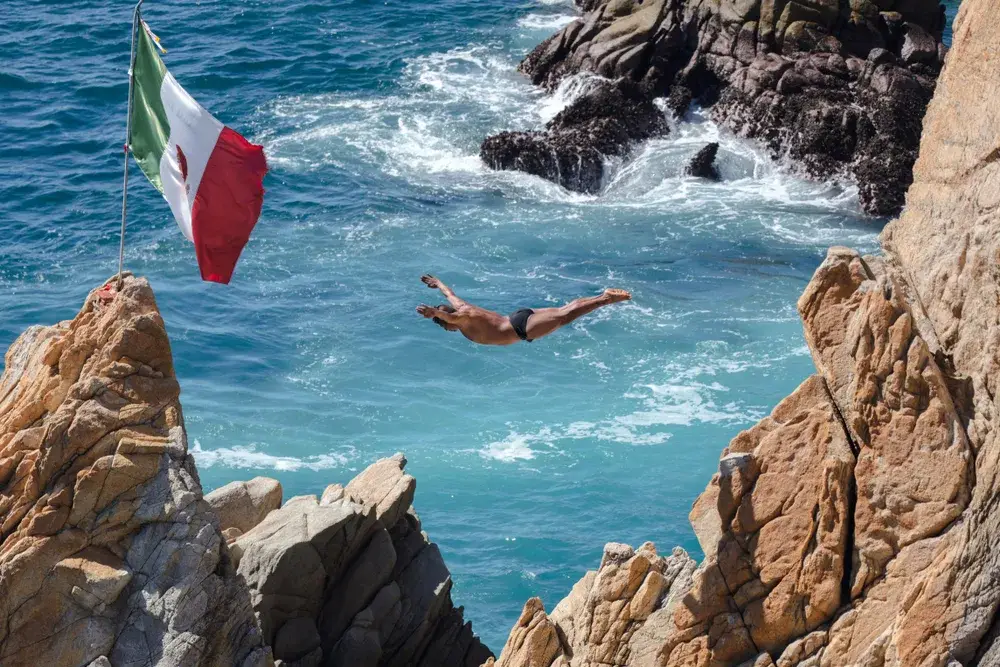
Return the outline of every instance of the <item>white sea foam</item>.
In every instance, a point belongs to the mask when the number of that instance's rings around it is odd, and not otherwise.
[[[530,442],[539,440],[539,437],[512,432],[503,440],[489,443],[478,452],[484,458],[504,462],[512,462],[522,460],[532,460],[535,456],[535,452],[530,446]]]
[[[333,452],[305,457],[279,456],[256,450],[255,445],[204,449],[196,439],[191,450],[200,468],[217,466],[233,468],[270,469],[281,471],[296,471],[304,469],[316,471],[343,467],[348,463],[347,455]]]
[[[517,25],[523,28],[535,30],[544,30],[555,31],[562,28],[578,18],[578,15],[556,14],[546,14],[530,13],[517,21]]]
[[[727,388],[717,383],[710,385],[693,383],[688,385],[678,384],[654,384],[640,385],[635,388],[650,392],[644,396],[642,391],[632,396],[641,397],[644,408],[616,420],[619,424],[636,429],[657,426],[666,426],[675,425],[688,426],[694,423],[721,423],[751,420],[757,416],[742,409],[738,404],[731,402],[720,405],[711,398],[711,394],[728,391]]]
[[[737,401],[718,402],[715,397],[729,390],[718,382],[708,384],[692,382],[663,384],[637,384],[624,397],[638,404],[633,411],[596,422],[586,421],[547,425],[535,430],[513,428],[503,440],[491,442],[477,452],[484,458],[506,463],[534,459],[541,453],[563,454],[572,449],[570,442],[589,439],[608,443],[637,446],[663,445],[674,436],[669,427],[690,426],[698,423],[709,424],[742,424],[751,422],[764,416],[757,411],[741,405]]]
[[[592,91],[599,84],[608,80],[593,73],[579,73],[565,78],[559,84],[554,92],[550,95],[543,97],[537,104],[538,113],[542,122],[546,123],[556,116],[562,110],[584,95]]]
[[[603,196],[617,205],[632,207],[665,206],[701,207],[707,199],[719,203],[723,208],[732,207],[742,216],[747,213],[748,203],[751,210],[766,205],[782,207],[800,207],[805,211],[846,213],[856,208],[856,187],[836,183],[820,183],[797,178],[776,162],[755,142],[739,138],[710,121],[703,111],[695,110],[688,114],[687,122],[677,124],[668,137],[647,142],[610,177]],[[684,170],[694,153],[709,142],[718,142],[720,146],[716,164],[723,178],[716,183],[685,176]]]
[[[266,145],[270,160],[292,170],[313,170],[349,164],[350,159],[360,159],[389,174],[417,181],[439,178],[444,173],[451,185],[472,185],[481,182],[484,166],[478,156],[478,147],[484,133],[476,128],[485,124],[500,128],[529,128],[539,121],[535,102],[542,94],[514,70],[517,62],[483,46],[476,45],[414,58],[405,65],[399,93],[361,99],[337,94],[283,97],[261,110],[276,121],[264,123],[270,128],[258,137]]]
[[[518,54],[490,45],[471,45],[413,58],[405,64],[397,92],[392,94],[295,96],[280,98],[263,109],[265,129],[259,138],[266,145],[270,160],[291,171],[335,168],[356,171],[358,159],[393,177],[455,190],[501,190],[512,198],[600,209],[636,209],[686,214],[692,233],[754,235],[765,234],[787,242],[809,244],[836,242],[866,247],[873,245],[877,230],[844,229],[842,220],[857,210],[857,189],[849,184],[811,182],[799,178],[771,158],[757,143],[737,137],[713,124],[706,113],[696,108],[665,137],[645,142],[630,157],[609,159],[605,186],[599,195],[576,194],[544,179],[515,171],[495,172],[486,168],[478,156],[481,139],[497,131],[538,129],[595,85],[600,78],[591,74],[569,76],[549,95],[515,72]],[[684,175],[684,169],[693,154],[711,140],[721,143],[717,165],[724,179],[718,184]],[[568,13],[531,12],[521,22],[570,20]],[[711,202],[711,216],[706,216],[705,202]]]

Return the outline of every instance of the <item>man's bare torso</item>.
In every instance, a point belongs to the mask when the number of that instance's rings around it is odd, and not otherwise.
[[[513,328],[508,317],[492,311],[470,304],[465,304],[459,307],[450,315],[455,319],[447,321],[449,325],[453,326],[464,336],[475,343],[487,345],[509,345],[520,341]]]

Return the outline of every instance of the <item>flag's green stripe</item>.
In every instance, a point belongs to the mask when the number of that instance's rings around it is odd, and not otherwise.
[[[138,25],[137,48],[134,70],[134,79],[131,136],[131,150],[140,167],[154,186],[162,192],[162,186],[160,176],[160,161],[167,144],[170,128],[166,113],[161,98],[161,85],[166,73],[166,69],[145,29]]]

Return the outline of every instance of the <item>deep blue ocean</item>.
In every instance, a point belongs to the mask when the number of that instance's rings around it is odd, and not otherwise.
[[[143,15],[169,51],[163,59],[180,83],[221,120],[265,147],[270,166],[263,214],[229,287],[200,282],[195,257],[159,194],[132,168],[126,266],[151,280],[171,336],[190,441],[206,489],[259,474],[280,478],[287,498],[345,481],[377,458],[403,450],[418,481],[416,508],[454,575],[455,597],[480,635],[498,653],[526,598],[540,594],[549,610],[587,569],[597,567],[604,542],[653,540],[663,552],[678,544],[701,557],[686,516],[715,469],[720,451],[736,433],[762,417],[813,370],[794,303],[830,244],[873,250],[883,221],[860,215],[852,186],[804,182],[695,112],[667,138],[646,143],[631,160],[615,165],[602,194],[584,197],[525,174],[488,172],[477,157],[480,140],[496,130],[538,128],[588,85],[586,79],[570,80],[553,96],[536,89],[514,71],[521,56],[576,14],[570,0],[288,1],[148,1]],[[26,326],[72,318],[87,293],[116,271],[131,5],[125,2],[6,2],[0,34],[0,346],[4,350]],[[482,348],[415,315],[416,304],[442,301],[418,281],[424,272],[436,273],[467,300],[502,311],[557,304],[613,286],[632,290],[634,302],[607,308],[536,344]],[[711,184],[681,176],[687,159],[709,140],[720,140],[723,183]]]

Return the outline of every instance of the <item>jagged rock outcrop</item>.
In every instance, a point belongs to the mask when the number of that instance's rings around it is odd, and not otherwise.
[[[268,665],[271,659],[254,619],[249,592],[235,572],[213,513],[204,499],[187,443],[168,338],[147,281],[127,276],[121,290],[94,290],[75,319],[50,327],[31,327],[9,348],[0,385],[0,663],[6,667],[109,665]]]
[[[943,10],[936,0],[850,0],[589,0],[581,3],[584,15],[538,46],[519,66],[535,83],[552,89],[567,76],[584,72],[618,80],[633,80],[648,99],[664,95],[675,114],[682,115],[692,97],[712,109],[713,118],[741,135],[761,141],[777,157],[788,157],[808,175],[822,179],[845,174],[858,183],[862,206],[871,213],[887,215],[899,212],[917,153],[922,117],[946,50],[941,43]],[[588,140],[571,126],[555,136],[534,134],[529,148],[522,133],[506,133],[488,138],[481,151],[488,165],[498,166],[492,155],[504,154],[503,168],[524,168],[578,190],[577,183],[563,179],[552,166],[518,156],[543,152],[539,143],[559,152],[555,144],[571,144],[586,152]]]
[[[522,132],[504,132],[487,138],[482,144],[480,152],[482,159],[493,169],[522,171],[550,179],[571,190],[591,193],[599,190],[602,182],[605,157],[626,154],[637,142],[669,133],[669,126],[662,112],[640,88],[631,81],[623,79],[616,82],[602,81],[595,83],[588,94],[575,101],[549,121],[544,131]]]
[[[965,0],[955,24],[954,43],[929,109],[906,212],[883,231],[884,257],[862,256],[848,248],[832,248],[797,303],[817,371],[757,425],[735,437],[720,459],[719,471],[691,510],[691,521],[706,557],[689,577],[678,578],[643,621],[629,626],[610,624],[598,640],[570,646],[562,629],[587,618],[587,606],[569,605],[577,590],[556,608],[573,609],[558,619],[533,601],[525,611],[498,663],[508,667],[563,665],[818,667],[947,667],[1000,665],[1000,503],[1000,407],[997,401],[1000,360],[1000,113],[989,84],[1000,79],[1000,0]],[[558,640],[557,650],[536,651],[530,664],[519,645],[548,646],[550,636]],[[588,653],[610,643],[617,649],[594,663]],[[588,590],[607,565],[578,583]]]
[[[626,545],[613,543],[606,545],[599,570],[588,572],[549,616],[538,597],[528,601],[501,654],[497,667],[565,667],[576,666],[597,667],[628,664],[632,653],[655,650],[656,639],[642,633],[643,628],[657,625],[651,617],[655,612],[662,617],[679,603],[679,598],[690,588],[695,562],[679,547],[668,558],[658,556],[652,543],[643,544],[637,551]]]
[[[700,639],[725,620],[732,625],[725,640],[710,649],[717,662],[738,661],[762,651],[780,651],[790,640],[814,629],[831,618],[841,602],[841,583],[850,560],[849,529],[851,470],[856,459],[822,380],[814,375],[776,407],[772,415],[734,439],[721,459],[718,473],[692,509],[691,519],[707,559],[695,576],[691,600],[685,600],[673,618],[676,626],[685,631],[665,653],[690,653],[692,646],[701,651]],[[686,639],[697,628],[697,640]]]
[[[971,448],[947,385],[948,380],[930,353],[927,342],[918,329],[900,276],[876,257],[865,260],[846,248],[832,248],[799,302],[807,343],[859,451],[854,473],[857,495],[855,517],[852,598],[883,573],[885,564],[907,545],[937,534],[959,516],[968,502],[973,477]]]
[[[319,500],[314,496],[296,496],[230,543],[239,572],[246,580],[265,641],[272,647],[278,665],[341,667],[476,667],[491,655],[464,620],[462,609],[454,607],[450,597],[451,577],[435,544],[429,542],[411,505],[416,487],[415,479],[404,472],[405,458],[401,454],[376,462],[345,486],[331,485]]]
[[[332,667],[475,667],[491,656],[450,599],[451,577],[435,544],[429,542],[411,505],[416,485],[401,454],[375,463],[344,487],[331,484],[321,498],[300,495],[281,506],[282,490],[278,481],[262,477],[226,485],[203,498],[194,462],[189,453],[168,338],[148,282],[127,275],[120,291],[107,286],[91,293],[77,317],[54,327],[30,327],[8,350],[0,388],[0,658],[3,667],[65,666],[126,667],[146,665]]]
[[[715,165],[715,160],[718,152],[719,146],[718,142],[713,142],[706,145],[695,154],[691,160],[686,170],[687,174],[693,176],[715,181],[720,180],[720,175]]]

